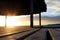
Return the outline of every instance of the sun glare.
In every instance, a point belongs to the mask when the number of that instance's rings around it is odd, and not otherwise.
[[[0,16],[0,27],[6,26],[5,25],[5,17],[4,16]]]
[[[22,25],[22,23],[18,21],[16,16],[7,16],[6,23],[6,27],[18,26]],[[5,16],[0,16],[0,24],[1,28],[3,26],[5,26]]]
[[[6,25],[9,26],[18,26],[22,24],[16,20],[18,18],[14,16],[13,17],[9,17],[8,15]]]

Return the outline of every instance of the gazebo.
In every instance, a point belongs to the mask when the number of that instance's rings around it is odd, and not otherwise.
[[[39,23],[41,27],[41,12],[46,12],[46,10],[47,8],[44,0],[0,0],[0,15],[5,15],[7,19],[7,16],[12,16],[25,15],[30,15],[30,27],[34,28],[33,27],[33,14],[39,14]]]

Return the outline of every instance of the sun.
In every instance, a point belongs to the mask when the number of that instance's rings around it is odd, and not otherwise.
[[[16,16],[7,16],[6,23],[6,27],[9,27],[18,26],[22,25],[22,23],[18,21]],[[0,16],[0,26],[5,26],[5,16]]]
[[[0,16],[0,27],[4,27],[5,25],[5,16]]]
[[[16,20],[18,18],[14,16],[7,16],[7,20],[6,25],[9,26],[17,26],[21,25],[21,22],[20,22]]]

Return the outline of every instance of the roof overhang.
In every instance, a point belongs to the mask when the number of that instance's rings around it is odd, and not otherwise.
[[[31,0],[3,0],[5,1],[1,0],[0,1],[0,15],[5,15],[9,14],[14,15],[14,14],[17,15],[29,15],[30,13],[30,6]],[[36,14],[42,12],[46,12],[46,8],[47,10],[46,5],[44,0],[33,0],[33,11],[34,13],[32,14]]]

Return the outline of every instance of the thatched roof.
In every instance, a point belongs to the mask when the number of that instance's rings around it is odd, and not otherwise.
[[[7,15],[9,13],[13,15],[15,13],[17,15],[29,15],[30,13],[30,6],[31,0],[0,0],[0,15]],[[46,12],[46,5],[44,0],[34,0],[33,3],[33,10],[34,14],[42,12]]]

